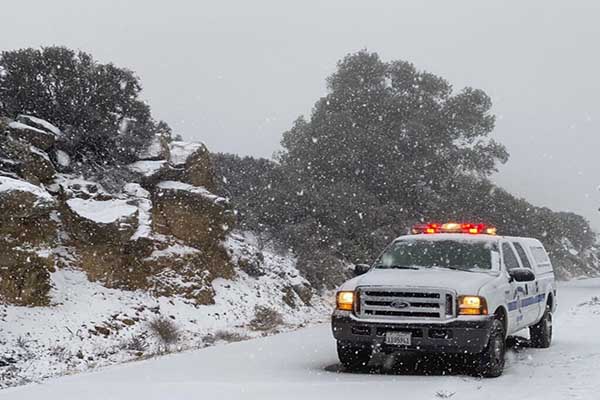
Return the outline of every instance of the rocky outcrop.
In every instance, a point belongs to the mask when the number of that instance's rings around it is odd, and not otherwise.
[[[175,181],[166,181],[158,184],[153,194],[153,227],[159,234],[170,235],[188,244],[202,248],[209,247],[214,243],[218,243],[233,226],[234,221],[232,213],[228,206],[226,199],[212,194],[206,189]]]
[[[53,213],[56,209],[56,202],[48,192],[40,187],[18,179],[0,176],[0,232],[1,242],[7,244],[14,244],[23,248],[35,248],[52,246],[56,238],[57,225]]]
[[[54,261],[48,251],[57,241],[57,230],[55,210],[56,202],[48,192],[41,188],[24,181],[8,177],[0,177],[0,302],[8,302],[20,305],[44,305],[48,303],[48,293],[50,289],[50,273],[54,268]]]
[[[0,138],[0,155],[3,160],[3,164],[4,170],[15,174],[25,180],[34,184],[47,183],[51,182],[55,176],[56,172],[54,167],[47,153],[27,142],[13,138],[9,135]]]
[[[135,162],[128,166],[128,174],[138,177],[138,181],[126,184],[121,190],[100,184],[101,180],[92,181],[62,173],[70,167],[70,155],[58,149],[62,132],[47,122],[31,116],[19,116],[18,121],[3,121],[5,135],[1,136],[0,189],[0,232],[3,236],[4,257],[0,261],[0,300],[18,304],[39,305],[48,303],[48,291],[51,287],[50,274],[56,264],[66,264],[85,271],[89,279],[101,283],[106,287],[133,290],[144,290],[159,296],[180,296],[198,304],[213,304],[215,293],[211,283],[218,278],[233,279],[240,265],[234,263],[222,243],[236,222],[227,200],[211,193],[215,187],[215,177],[208,149],[202,143],[168,142],[162,137],[157,137]],[[264,274],[256,263],[247,263],[242,270],[256,277]],[[58,244],[62,250],[61,263],[55,262],[51,250],[44,253],[40,249],[54,249]],[[57,174],[54,165],[62,172]]]
[[[206,188],[208,191],[216,191],[215,172],[212,163],[209,150],[202,144],[200,145],[187,158],[184,165],[184,172],[183,181],[192,185]]]
[[[67,200],[63,217],[68,231],[73,239],[83,243],[94,245],[101,244],[117,244],[129,241],[137,228],[137,219],[138,207],[134,204],[130,204],[127,200],[119,199],[100,200],[92,199],[71,198]]]
[[[212,163],[210,153],[204,144],[200,143],[192,143],[176,141],[171,143],[167,149],[159,152],[155,149],[154,151],[148,150],[146,155],[147,159],[143,159],[128,166],[130,170],[139,174],[141,178],[141,183],[146,189],[150,190],[163,181],[178,181],[187,183],[193,186],[202,187],[213,193],[216,189],[215,172]],[[163,159],[151,158],[154,154],[165,154],[168,156]],[[155,148],[159,145],[153,145]]]
[[[0,258],[0,303],[4,302],[24,306],[43,306],[49,304],[49,292],[51,288],[50,279],[50,271],[54,269],[52,259],[39,256],[34,252],[1,246],[0,250],[3,254]]]
[[[17,119],[17,121],[8,122],[8,135],[14,138],[32,145],[44,151],[46,151],[53,147],[60,132],[58,129],[40,119],[33,117],[24,115],[20,115]]]
[[[148,279],[148,290],[158,296],[168,296],[179,295],[201,305],[214,304],[215,293],[211,283],[215,278],[233,279],[236,274],[228,254],[222,246],[214,246],[208,249],[200,250],[176,245],[155,252],[149,257],[143,260],[144,267],[155,272]],[[181,281],[186,282],[183,286]]]

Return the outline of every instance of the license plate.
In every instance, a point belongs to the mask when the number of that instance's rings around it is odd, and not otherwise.
[[[405,345],[407,346],[411,345],[411,333],[403,332],[386,332],[385,339],[385,344],[394,345]]]

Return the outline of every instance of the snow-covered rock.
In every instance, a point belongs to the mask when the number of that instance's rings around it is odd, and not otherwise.
[[[129,204],[124,200],[111,200],[99,201],[91,199],[86,199],[74,198],[67,201],[67,205],[79,216],[100,224],[110,224],[122,219],[126,219],[132,216],[138,211],[137,207]]]
[[[201,196],[206,199],[217,204],[225,204],[229,201],[227,199],[213,194],[203,187],[199,187],[188,184],[182,182],[172,181],[162,181],[156,187],[163,190],[167,190],[187,192],[192,194]]]
[[[13,137],[20,140],[25,141],[43,150],[48,150],[56,142],[56,136],[53,132],[44,130],[19,121],[13,121],[8,124],[9,130],[9,134]]]
[[[205,248],[215,248],[219,242],[232,227],[234,223],[233,216],[226,199],[211,193],[204,188],[194,186],[180,182],[167,181],[158,183],[153,194],[153,211],[152,216],[154,229],[159,233],[176,237],[188,244]]]
[[[138,161],[127,166],[132,171],[140,174],[145,177],[149,177],[155,174],[161,170],[165,166],[167,162],[166,160],[151,161],[141,160],[143,161]]]
[[[0,175],[0,304],[4,302],[23,305],[38,306],[47,304],[48,300],[47,295],[50,288],[48,270],[53,267],[53,260],[39,250],[53,246],[56,238],[56,225],[52,217],[56,202],[50,194],[42,188],[24,181]]]
[[[42,129],[52,133],[56,136],[63,135],[60,129],[47,121],[37,117],[23,114],[22,114],[17,117],[17,121],[20,121],[26,124],[36,126]]]
[[[170,144],[170,156],[169,160],[172,165],[177,166],[183,166],[191,155],[197,151],[202,149],[206,149],[205,144],[198,142],[193,142],[175,141]]]
[[[22,204],[19,208],[31,207],[35,208],[46,205],[54,204],[55,200],[45,189],[25,181],[3,176],[0,176],[0,197],[18,193],[19,192],[31,194],[33,197],[33,202],[30,204]]]

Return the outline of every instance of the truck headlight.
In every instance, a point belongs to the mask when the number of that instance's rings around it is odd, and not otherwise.
[[[474,296],[469,295],[465,296],[459,296],[458,301],[458,315],[488,315],[487,303],[484,297],[478,296]]]
[[[350,291],[339,291],[336,296],[336,301],[337,309],[339,310],[352,311],[354,304],[354,292]]]

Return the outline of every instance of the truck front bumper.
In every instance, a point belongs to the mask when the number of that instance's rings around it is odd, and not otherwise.
[[[409,351],[435,353],[451,353],[474,354],[482,352],[489,340],[493,317],[485,317],[474,320],[455,319],[448,322],[432,323],[416,323],[374,322],[356,319],[351,313],[336,311],[332,317],[332,329],[335,339],[343,344],[377,348],[382,352],[391,353],[401,351]],[[411,346],[397,345],[386,345],[385,336],[388,331],[411,332]]]

